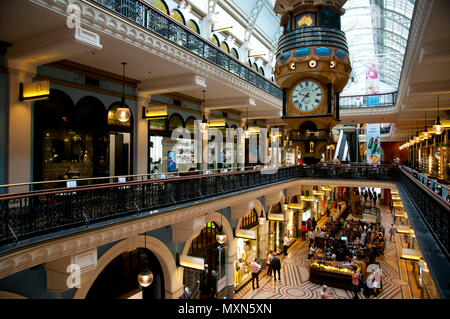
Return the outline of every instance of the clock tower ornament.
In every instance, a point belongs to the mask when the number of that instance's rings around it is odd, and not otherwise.
[[[339,123],[339,95],[347,84],[351,71],[348,49],[345,34],[341,29],[341,17],[345,11],[342,7],[348,0],[276,0],[274,8],[275,13],[281,15],[280,24],[283,28],[283,34],[279,39],[276,57],[275,73],[276,82],[283,90],[283,114],[282,119],[288,124],[291,131],[290,138],[294,146],[298,146],[306,163],[316,163],[322,156],[322,150],[333,141],[330,132],[335,125]]]

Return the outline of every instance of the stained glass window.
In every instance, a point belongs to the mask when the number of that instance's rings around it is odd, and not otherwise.
[[[156,1],[152,1],[154,2],[152,3],[154,7],[155,7],[159,10],[165,13],[166,14],[168,14],[168,8],[166,4],[165,5],[164,1],[160,0],[154,0]]]
[[[188,28],[199,34],[200,34],[200,31],[198,26],[196,22],[192,20],[189,20],[188,24],[187,25]]]
[[[131,117],[128,121],[124,122],[119,121],[116,114],[117,109],[117,105],[112,105],[114,106],[111,106],[108,112],[107,119],[107,123],[109,126],[125,128],[130,128],[131,126]]]
[[[183,120],[181,116],[177,114],[174,114],[170,117],[169,122],[169,131],[171,132],[175,129],[179,128],[180,126],[182,129],[183,125]]]
[[[229,49],[229,48],[226,42],[222,42],[221,46],[220,47],[221,49],[228,53],[230,52]]]
[[[185,20],[183,16],[180,11],[179,11],[175,9],[171,11],[170,16],[176,20],[180,23],[184,25],[185,25]]]
[[[219,43],[219,41],[217,37],[218,36],[212,35],[210,41],[216,45],[217,46],[221,45]]]
[[[166,129],[166,120],[164,119],[156,119],[152,120],[149,120],[149,130],[160,131],[165,131]]]
[[[231,55],[237,59],[239,59],[239,55],[236,49],[234,48],[233,48],[230,53]]]
[[[187,129],[192,133],[194,133],[195,127],[195,118],[193,117],[189,117],[186,121],[186,129]]]

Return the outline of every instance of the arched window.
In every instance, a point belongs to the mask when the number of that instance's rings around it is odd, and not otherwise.
[[[169,12],[168,8],[166,4],[163,0],[154,0],[152,4],[153,4],[153,6],[162,12],[166,14],[169,14]]]
[[[180,23],[184,25],[186,24],[185,21],[184,17],[180,11],[176,9],[174,9],[170,12],[170,16],[176,20]]]
[[[249,66],[252,67],[252,63],[250,59],[247,60],[249,61],[247,61]]]
[[[215,45],[219,47],[220,46],[219,41],[216,35],[212,35],[210,39],[211,42],[215,44]]]
[[[254,227],[258,225],[258,215],[256,209],[253,208],[249,215],[243,217],[241,221],[240,228],[243,229],[249,229]]]
[[[166,119],[156,119],[152,120],[149,120],[149,130],[152,131],[156,131],[161,132],[166,131],[167,123],[166,124]]]
[[[195,122],[196,118],[192,116],[190,116],[186,121],[186,129],[188,129],[189,130],[191,134],[193,134],[195,130]]]
[[[261,73],[264,77],[265,74],[264,70],[261,66],[259,69],[259,73]]]
[[[180,127],[184,127],[184,124],[183,119],[179,114],[175,113],[174,115],[173,113],[169,119],[168,126],[169,132],[171,132],[176,129]]]
[[[234,48],[232,50],[231,48],[230,54],[237,59],[239,59],[239,55],[237,50]]]
[[[226,43],[224,40],[220,46],[221,49],[228,53],[230,53],[229,47],[227,43]]]
[[[129,120],[125,122],[122,122],[118,120],[117,115],[117,108],[122,107],[122,106],[121,102],[115,102],[109,107],[107,117],[107,123],[110,129],[112,129],[118,131],[131,131],[132,129],[132,114],[130,110],[131,115]]]
[[[254,70],[258,72],[258,67],[256,63],[253,63],[252,67]]]
[[[195,21],[191,20],[190,19],[187,25],[188,28],[199,34],[200,34],[200,30],[198,25]]]

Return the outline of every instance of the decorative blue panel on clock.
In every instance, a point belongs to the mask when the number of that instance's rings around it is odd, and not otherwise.
[[[315,48],[314,52],[319,55],[327,55],[331,54],[331,49],[330,49],[326,47],[317,47],[319,48]]]
[[[345,51],[344,51],[340,49],[336,49],[335,52],[336,55],[341,58],[346,58],[346,54]]]
[[[299,56],[297,57],[305,56],[309,54],[310,54],[311,50],[308,48],[300,48],[296,50],[293,53],[294,56]]]
[[[286,60],[290,57],[290,53],[289,52],[285,52],[281,58],[280,56],[280,61],[284,61]]]

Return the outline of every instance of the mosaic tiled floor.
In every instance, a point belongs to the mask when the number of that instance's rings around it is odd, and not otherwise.
[[[310,282],[309,277],[308,242],[298,240],[290,247],[287,257],[282,258],[281,281],[274,282],[272,277],[267,276],[264,271],[260,276],[260,288],[253,290],[250,283],[234,295],[236,299],[315,299],[319,298],[319,290],[321,285]],[[390,242],[388,234],[386,239],[387,243],[385,249],[384,256],[377,258],[382,268],[383,278],[383,290],[375,299],[406,299],[413,298],[406,268],[402,265],[398,255],[401,243],[401,238],[396,234],[395,242]],[[351,291],[330,287],[328,287],[329,299],[350,299],[354,297]],[[392,218],[386,206],[381,207],[382,224],[387,230],[392,222]],[[327,221],[323,217],[318,224],[322,225]],[[358,298],[365,299],[361,292]]]

